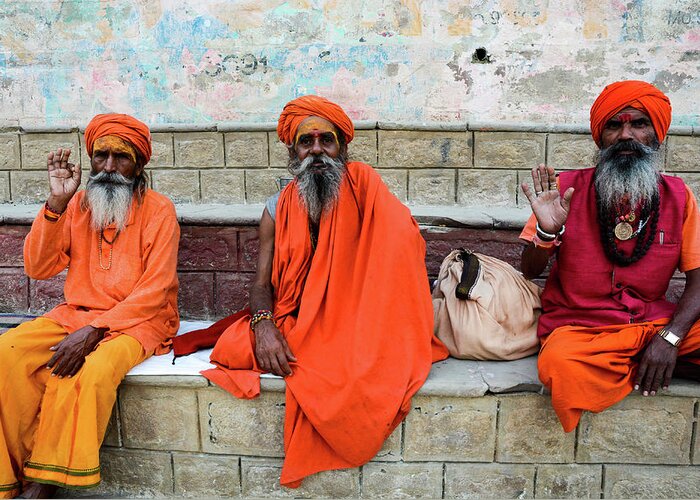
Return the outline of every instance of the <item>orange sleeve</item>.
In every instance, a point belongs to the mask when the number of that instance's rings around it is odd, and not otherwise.
[[[70,221],[74,204],[71,202],[58,221],[53,222],[46,219],[44,205],[40,210],[32,224],[30,231],[25,239],[23,252],[25,273],[33,279],[47,279],[59,273],[66,268],[70,260],[69,254],[71,241],[70,230]]]
[[[536,233],[536,227],[537,221],[535,216],[533,212],[531,215],[519,236],[520,239],[527,243],[531,243]]]
[[[175,211],[173,206],[172,212],[164,217],[151,221],[143,235],[144,240],[142,244],[144,249],[145,265],[144,271],[129,295],[115,306],[90,322],[91,326],[98,328],[106,328],[110,331],[118,331],[127,334],[129,329],[135,327],[156,317],[168,303],[168,293],[172,290],[177,290],[177,256],[180,233]]]
[[[686,184],[686,205],[682,231],[681,254],[679,268],[681,272],[689,271],[700,267],[700,216],[696,199],[691,189]]]

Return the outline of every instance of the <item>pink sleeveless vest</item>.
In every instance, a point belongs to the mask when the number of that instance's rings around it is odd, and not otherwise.
[[[575,188],[565,232],[542,296],[543,312],[539,320],[538,335],[543,336],[564,325],[595,326],[640,322],[670,317],[676,306],[665,299],[665,293],[671,278],[679,264],[686,193],[683,181],[679,178],[662,175],[659,182],[660,212],[656,234],[648,252],[637,262],[625,267],[614,265],[606,255],[601,242],[597,213],[593,178],[595,168],[561,173],[559,178],[561,193],[571,186]],[[618,242],[618,248],[629,256],[637,240],[632,239],[625,242]]]

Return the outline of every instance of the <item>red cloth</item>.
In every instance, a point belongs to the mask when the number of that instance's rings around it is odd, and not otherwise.
[[[90,122],[85,131],[85,139],[87,152],[90,157],[92,157],[94,141],[101,137],[112,135],[119,137],[129,142],[137,149],[144,159],[144,164],[150,160],[152,154],[151,139],[150,131],[148,126],[135,118],[125,114],[110,113],[96,115]]]
[[[650,118],[659,142],[663,142],[671,122],[672,111],[669,98],[653,85],[642,81],[628,80],[613,83],[605,87],[594,103],[590,111],[590,125],[593,138],[597,145],[601,148],[601,137],[604,127],[608,120],[625,108],[632,107],[646,113]]]
[[[341,107],[325,98],[314,95],[306,95],[293,100],[286,104],[279,118],[277,130],[280,140],[287,145],[291,145],[294,141],[296,132],[301,122],[311,116],[317,116],[326,119],[335,125],[344,135],[346,144],[350,143],[354,137],[354,128],[353,123]]]
[[[298,362],[292,364],[293,374],[286,378],[285,459],[280,481],[284,486],[297,487],[303,478],[318,471],[361,466],[377,454],[385,440],[410,410],[410,399],[423,384],[433,362],[447,357],[447,350],[433,335],[433,311],[425,263],[425,243],[408,209],[395,198],[370,166],[357,162],[348,164],[337,207],[321,219],[317,248],[313,254],[310,241],[307,212],[299,201],[296,183],[290,183],[281,194],[276,215],[275,246],[272,281],[275,292],[275,318]],[[254,337],[246,316],[227,329],[214,348],[211,358],[220,368],[202,372],[208,379],[238,397],[250,398],[258,395],[260,390],[259,371],[254,354]]]
[[[200,350],[213,347],[226,329],[241,318],[250,316],[248,308],[222,319],[209,326],[208,328],[195,330],[175,337],[172,344],[174,357],[178,357],[188,355]]]

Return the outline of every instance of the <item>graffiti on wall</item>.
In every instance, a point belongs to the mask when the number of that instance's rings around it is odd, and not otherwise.
[[[0,122],[42,125],[83,124],[95,113],[109,111],[132,113],[151,123],[274,122],[285,102],[300,94],[317,93],[340,102],[354,119],[405,122],[525,121],[547,123],[585,123],[591,102],[606,83],[622,79],[642,79],[656,84],[672,97],[675,125],[700,125],[697,97],[700,93],[700,0],[425,0],[361,0],[350,2],[311,0],[82,0],[24,1],[0,0]]]

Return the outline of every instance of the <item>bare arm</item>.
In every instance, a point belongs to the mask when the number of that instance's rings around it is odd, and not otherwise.
[[[250,309],[252,313],[261,310],[273,311],[274,303],[274,292],[271,281],[274,253],[275,224],[266,208],[262,216],[259,228],[259,249],[258,262],[255,279],[250,291]],[[288,362],[296,360],[283,336],[273,321],[263,319],[254,327],[255,345],[255,355],[260,368],[280,376],[287,376],[293,374]]]
[[[675,367],[678,350],[668,342],[655,334],[644,350],[635,380],[635,389],[639,389],[644,395],[654,395],[660,386],[668,388]],[[686,336],[690,329],[700,316],[700,267],[686,272],[686,285],[675,312],[666,328],[682,339]]]
[[[547,249],[535,246],[534,243],[528,243],[523,249],[521,256],[521,270],[525,278],[530,279],[536,278],[542,274],[548,263],[550,257],[550,253]]]

